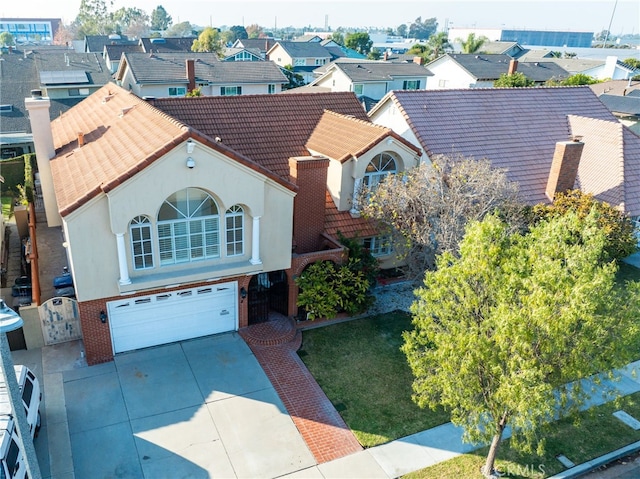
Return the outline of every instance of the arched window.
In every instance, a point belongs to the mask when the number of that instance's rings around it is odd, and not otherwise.
[[[386,176],[397,172],[396,161],[389,153],[381,153],[374,158],[367,166],[363,181],[364,185],[370,189],[374,189]]]
[[[227,256],[234,256],[244,254],[244,212],[242,207],[238,205],[234,205],[226,211],[225,217],[226,231],[226,238]]]
[[[220,257],[219,219],[218,208],[214,200],[208,193],[196,188],[188,188],[173,194],[165,200],[158,214],[158,237],[160,260],[160,265],[169,265]]]
[[[129,226],[132,252],[132,261],[135,270],[153,268],[153,257],[151,231],[151,223],[148,217],[144,216],[136,216],[131,222]]]

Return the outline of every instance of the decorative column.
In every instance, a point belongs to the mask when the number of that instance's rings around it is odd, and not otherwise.
[[[121,285],[127,285],[132,283],[129,276],[126,255],[126,248],[125,244],[124,233],[116,233],[117,245],[117,249],[119,269],[120,276],[119,283]]]
[[[352,206],[350,212],[351,216],[359,216],[358,197],[360,190],[362,186],[362,178],[354,178],[354,188],[352,198]]]
[[[260,257],[260,216],[255,216],[257,217],[253,217],[252,236],[252,255],[250,261],[250,263],[255,265],[262,264]]]

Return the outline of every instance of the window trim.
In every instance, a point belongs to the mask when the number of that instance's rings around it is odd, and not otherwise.
[[[238,96],[242,95],[242,86],[237,85],[235,86],[221,86],[220,89],[220,95],[223,96]]]
[[[244,255],[245,248],[244,247],[245,232],[244,219],[244,209],[239,205],[234,205],[225,212],[225,236],[226,256],[229,257],[240,256]],[[229,221],[230,219],[234,221],[234,226],[230,229]],[[235,235],[231,240],[229,236],[230,232]],[[239,221],[239,225],[235,223],[236,220]],[[230,247],[234,251],[230,253]]]
[[[168,87],[168,95],[171,97],[182,97],[186,96],[187,91],[187,87]],[[174,91],[172,95],[172,90]]]
[[[144,215],[139,215],[132,219],[129,225],[129,229],[131,253],[132,263],[133,269],[137,271],[150,269],[154,268],[154,242],[152,224],[150,218]],[[135,239],[135,235],[134,231],[140,231],[140,239]],[[148,239],[144,239],[143,231],[148,229]],[[139,257],[142,259],[142,266],[138,266],[136,261]],[[138,244],[142,252],[136,253],[136,247]],[[150,251],[145,252],[145,245],[150,246]]]
[[[363,238],[362,243],[363,247],[369,251],[372,256],[377,258],[384,256],[388,256],[392,254],[393,250],[391,243],[391,238],[387,235],[382,235],[380,236],[375,236]],[[366,245],[368,241],[369,245]]]

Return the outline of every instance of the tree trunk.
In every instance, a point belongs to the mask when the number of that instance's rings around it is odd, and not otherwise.
[[[481,471],[485,477],[491,477],[494,471],[494,465],[497,454],[498,448],[500,444],[503,432],[506,426],[507,418],[507,413],[505,412],[499,422],[497,431],[492,440],[491,444],[486,460],[485,464],[481,470]]]

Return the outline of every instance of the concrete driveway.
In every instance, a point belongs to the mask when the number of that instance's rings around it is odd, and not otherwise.
[[[274,478],[314,466],[315,461],[270,382],[244,341],[234,332],[118,355],[114,362],[63,372],[63,383],[75,478],[133,478],[158,479],[223,477],[228,478]]]

